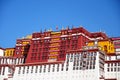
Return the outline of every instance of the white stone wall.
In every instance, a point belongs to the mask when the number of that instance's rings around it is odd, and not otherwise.
[[[82,59],[80,59],[81,53],[76,53],[78,54],[73,53],[73,55],[71,54],[69,54],[69,58],[67,53],[65,62],[57,64],[44,64],[34,65],[30,65],[20,66],[20,65],[15,67],[15,71],[13,77],[14,78],[9,78],[8,74],[11,74],[11,72],[9,72],[10,66],[8,67],[9,66],[0,65],[0,80],[2,80],[6,78],[6,79],[11,80],[68,80],[66,79],[73,80],[101,80],[99,79],[102,75],[105,79],[115,79],[120,80],[120,63],[119,61],[111,63],[109,63],[109,72],[108,69],[108,62],[107,64],[106,62],[104,66],[104,71],[99,67],[104,65],[101,65],[101,61],[102,62],[104,63],[100,58],[105,58],[101,54],[100,52],[96,52],[95,67],[95,69],[84,69],[80,69],[80,63]],[[75,70],[73,70],[74,66],[74,62],[79,62],[78,66],[78,70],[77,71],[77,66],[75,66]],[[62,70],[62,64],[64,64],[63,71]],[[90,56],[94,56],[95,54],[93,55],[88,55]],[[9,63],[11,63],[11,61],[12,60],[7,60],[10,61]],[[82,60],[88,60],[86,59],[88,58],[84,59]],[[67,64],[68,66],[68,71],[67,68]],[[75,63],[76,65],[78,64],[76,63]],[[22,63],[22,58],[21,61]],[[5,63],[4,61],[3,64]],[[83,62],[82,65],[84,64]],[[91,54],[90,52],[89,54]],[[50,69],[49,67],[50,65]],[[90,66],[88,67],[90,68]],[[20,68],[21,66],[21,70]]]
[[[81,69],[80,71],[80,64],[78,64],[79,69],[77,71],[77,66],[76,66],[74,71],[73,69],[74,62],[75,60],[75,56],[80,54],[73,54],[73,56],[72,58],[70,53],[69,57],[70,55],[69,59],[67,56],[69,55],[66,55],[66,61],[64,63],[63,72],[62,69],[62,63],[59,63],[59,67],[58,68],[58,64],[55,64],[34,65],[32,68],[32,64],[30,67],[30,64],[28,69],[28,66],[17,66],[15,69],[15,74],[14,72],[13,80],[99,80],[100,76],[99,61],[99,52],[97,52],[95,63],[95,68],[93,69],[83,69],[85,70]],[[67,69],[67,64],[68,66],[68,71],[66,71]],[[49,65],[50,65],[50,73],[49,70]],[[78,59],[79,60],[78,62],[82,61],[79,59]],[[103,74],[102,71],[101,74]],[[36,71],[37,68],[37,73]],[[79,58],[78,56],[77,58]],[[86,58],[85,60],[87,60]],[[21,67],[21,69],[19,68]],[[58,70],[59,68],[59,72]]]
[[[117,55],[118,53],[120,56],[120,48],[116,48],[115,50]]]
[[[8,78],[8,67],[4,67],[6,66],[2,67],[1,66],[0,76],[0,80],[3,80],[4,78]]]
[[[0,56],[4,56],[4,50],[2,49],[0,49]]]

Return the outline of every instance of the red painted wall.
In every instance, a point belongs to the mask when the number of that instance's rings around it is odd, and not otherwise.
[[[57,48],[59,48],[57,57],[57,61],[61,61],[65,60],[66,52],[72,50],[77,50],[82,49],[83,46],[86,46],[86,42],[87,42],[90,40],[84,36],[85,35],[91,38],[99,36],[98,37],[102,36],[100,37],[106,38],[105,35],[100,33],[99,35],[99,33],[95,34],[91,33],[84,29],[85,28],[79,27],[81,28],[76,28],[63,30],[59,31],[61,32],[61,35],[68,35],[65,37],[57,36],[61,39],[60,40],[58,43],[61,45]],[[33,33],[32,35],[32,39],[29,50],[28,55],[27,53],[26,63],[41,62],[47,62],[49,58],[50,55],[51,57],[50,52],[50,46],[52,37],[51,36],[51,32],[46,32],[42,33],[38,32],[40,33]],[[45,39],[45,37],[50,37],[49,39]],[[81,33],[85,34],[84,35],[80,34],[82,35],[78,34]],[[71,35],[74,34],[76,35]],[[93,34],[92,36],[90,35]]]

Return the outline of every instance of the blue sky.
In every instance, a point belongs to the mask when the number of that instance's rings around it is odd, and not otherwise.
[[[69,26],[70,27],[73,25],[77,27],[81,26],[81,25],[89,31],[92,32],[102,31],[106,32],[108,36],[113,37],[120,36],[120,29],[119,31],[120,25],[120,1],[118,0],[0,0],[0,46],[4,48],[9,47],[14,47],[16,42],[16,39],[25,36],[34,32],[38,32],[42,30],[48,29],[52,28],[52,30],[55,30],[57,25],[59,30],[63,27]]]

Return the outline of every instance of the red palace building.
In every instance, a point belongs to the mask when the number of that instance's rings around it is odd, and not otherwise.
[[[109,38],[105,33],[101,32],[95,32],[93,33],[88,31],[82,27],[77,27],[79,28],[75,28],[69,29],[70,28],[59,30],[61,31],[51,31],[37,32],[33,33],[27,37],[21,38],[22,39],[17,39],[15,47],[15,52],[13,56],[11,57],[4,56],[0,56],[0,80],[120,80],[120,59],[118,55],[119,55],[120,49],[119,45],[120,41],[120,38]],[[110,52],[109,53],[109,54],[106,53]],[[114,50],[115,47],[115,52]]]
[[[82,27],[78,27],[80,28],[75,28],[69,29],[69,28],[59,31],[50,31],[40,32],[36,32],[32,34],[32,38],[28,40],[29,42],[29,47],[26,48],[30,50],[29,51],[27,50],[28,52],[26,56],[26,63],[41,62],[50,62],[59,61],[63,61],[65,60],[66,52],[71,51],[79,50],[82,49],[82,46],[86,46],[86,44],[89,40],[100,39],[106,39],[108,38],[105,33],[99,32],[95,33],[91,33],[86,30]],[[17,51],[21,51],[22,48],[18,48],[18,46],[15,48],[20,50],[15,50],[15,54],[19,55],[19,52]],[[20,43],[19,39],[16,44],[20,46],[18,43]]]

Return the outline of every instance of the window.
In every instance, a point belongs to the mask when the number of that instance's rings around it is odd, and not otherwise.
[[[113,63],[111,63],[111,66],[113,66]]]
[[[0,68],[0,76],[1,74],[1,66]]]
[[[82,66],[80,66],[80,71],[82,68]]]
[[[108,64],[108,68],[110,66],[109,62]]]
[[[66,64],[66,71],[68,71],[69,61],[69,57]]]
[[[70,62],[74,61],[73,60],[73,54],[71,54]]]
[[[32,52],[34,52],[34,49],[32,49]]]
[[[73,70],[75,70],[75,66],[73,66]]]
[[[48,72],[50,72],[50,65],[49,63]]]
[[[68,44],[70,44],[70,40],[68,40]]]
[[[117,63],[114,63],[115,66],[117,66]]]
[[[78,70],[78,66],[77,65],[76,70]]]
[[[19,52],[16,52],[16,54],[19,54]]]
[[[92,69],[92,65],[91,64],[89,69]]]
[[[42,42],[40,42],[40,46],[42,47]]]
[[[120,62],[119,61],[118,66],[120,66]]]
[[[5,67],[3,67],[3,70],[2,75],[4,75],[5,71]]]
[[[21,47],[17,47],[18,51],[20,48]]]
[[[31,60],[33,60],[33,57],[31,57]]]
[[[109,72],[109,68],[107,68],[108,73]]]
[[[33,67],[32,65],[31,72],[32,74],[33,72]]]
[[[36,42],[38,41],[34,41],[34,45]]]
[[[93,69],[95,69],[95,65],[93,65]]]
[[[60,39],[65,40],[64,36],[63,38]]]
[[[55,64],[53,64],[53,68],[52,72],[56,71],[55,70]]]
[[[44,65],[44,71],[43,72],[47,71],[46,70],[46,65]]]
[[[120,67],[118,67],[118,71],[120,71]]]
[[[107,49],[107,45],[104,46],[104,51],[107,52],[108,52]]]
[[[111,68],[111,73],[113,70],[113,68]]]
[[[35,73],[37,73],[38,67],[37,65],[36,68]]]
[[[42,66],[41,64],[39,71],[40,74],[42,71]]]
[[[75,36],[71,37],[74,39],[77,37]]]
[[[23,75],[25,72],[25,65],[23,68]]]
[[[61,72],[62,71],[63,71],[64,64],[62,64]]]
[[[8,72],[11,73],[12,71],[12,69],[10,68],[8,68]]]
[[[44,41],[45,42],[47,42],[46,38]]]
[[[57,73],[59,70],[59,64],[57,64]]]
[[[116,68],[114,68],[114,72],[116,72]]]
[[[27,66],[27,73],[29,73],[29,66]]]
[[[19,67],[18,73],[19,75],[21,71],[21,67]]]
[[[38,60],[40,60],[40,53],[38,53]]]

